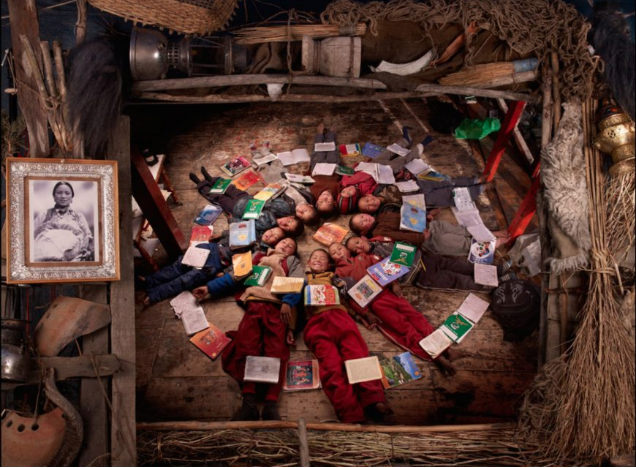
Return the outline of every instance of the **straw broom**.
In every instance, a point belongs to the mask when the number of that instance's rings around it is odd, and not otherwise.
[[[635,199],[634,194],[636,189],[635,176],[635,172],[627,172],[614,177],[609,177],[606,193],[606,202],[607,216],[606,233],[608,250],[614,254],[615,262],[620,263],[627,255],[629,250],[635,239]]]
[[[362,23],[355,24],[357,25],[346,26],[315,24],[283,26],[257,27],[240,29],[235,33],[236,39],[236,43],[244,45],[273,42],[301,41],[304,34],[313,38],[321,38],[339,36],[363,36],[366,32],[366,24]]]
[[[440,84],[451,86],[475,86],[490,82],[497,78],[513,75],[515,72],[515,67],[513,62],[497,62],[487,64],[477,65],[445,76],[439,80]]]

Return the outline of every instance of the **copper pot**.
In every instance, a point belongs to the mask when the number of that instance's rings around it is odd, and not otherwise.
[[[606,106],[600,110],[600,119],[598,123],[598,132],[594,141],[594,147],[599,150],[611,156],[613,163],[609,170],[611,176],[617,176],[624,173],[635,171],[635,147],[634,143],[635,127],[634,123],[629,116],[619,108],[611,106]]]

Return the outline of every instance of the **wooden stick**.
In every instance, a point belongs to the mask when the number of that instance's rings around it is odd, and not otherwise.
[[[406,426],[402,425],[390,426],[383,426],[334,423],[306,423],[307,430],[327,431],[386,433],[430,433],[453,432],[470,432],[511,429],[516,427],[516,423],[503,423],[460,425],[420,426]],[[174,421],[170,422],[137,422],[137,430],[144,430],[161,432],[172,431],[204,431],[238,429],[298,429],[298,423],[291,421],[238,421],[216,422],[184,421]]]
[[[564,273],[559,275],[559,280],[561,288],[561,291],[558,297],[559,298],[560,316],[560,351],[563,356],[567,350],[568,322],[568,305],[567,282],[567,277]]]
[[[41,71],[38,64],[34,51],[26,35],[20,35],[20,40],[23,46],[28,65],[34,78],[41,97],[44,100],[46,109],[50,108],[45,99],[48,95]]]
[[[535,159],[517,125],[513,131],[513,137],[519,149],[524,155],[531,165]],[[508,111],[508,107],[504,99],[497,99],[498,106],[505,115]]]
[[[63,102],[67,101],[66,100],[67,91],[65,77],[64,65],[61,45],[59,41],[54,41],[53,44],[54,58],[57,77],[57,82],[59,94]]]
[[[554,101],[553,110],[553,131],[556,133],[560,121],[561,115],[561,104],[560,87],[558,78],[559,70],[559,62],[557,53],[553,51],[551,54],[552,80],[552,96]]]
[[[132,87],[133,94],[145,91],[161,91],[246,85],[270,84],[292,84],[327,86],[336,86],[365,89],[386,90],[387,86],[377,80],[357,78],[347,78],[312,76],[296,76],[268,74],[257,74],[253,75],[245,75],[213,76],[177,79],[142,81],[134,83]],[[416,88],[416,92],[431,92],[437,94],[449,94],[470,95],[533,102],[537,102],[537,98],[527,94],[485,89],[472,87],[446,86],[434,84],[421,84]]]
[[[310,467],[310,462],[308,442],[307,435],[307,427],[304,418],[299,418],[298,423],[299,446],[300,464],[301,467]]]
[[[39,44],[41,49],[45,73],[46,81],[47,86],[48,84],[48,93],[50,97],[54,98],[58,96],[58,92],[53,73],[53,68],[51,58],[51,54],[48,41],[41,41]]]
[[[542,127],[542,132],[541,147],[545,148],[552,138],[552,102],[551,97],[552,91],[551,87],[552,81],[552,77],[547,67],[545,67],[543,74],[543,82],[542,86],[543,98]]]
[[[78,11],[78,18],[75,26],[76,38],[76,46],[84,42],[86,34],[86,16],[87,11],[86,4],[86,0],[76,0]]]

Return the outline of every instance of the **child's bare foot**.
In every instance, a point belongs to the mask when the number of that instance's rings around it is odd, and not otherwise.
[[[295,344],[295,339],[294,335],[293,330],[289,329],[287,331],[286,339],[286,343],[290,346],[294,346]]]
[[[434,362],[443,370],[447,372],[449,376],[453,376],[457,373],[456,369],[447,358],[442,355],[441,355],[437,357]]]
[[[149,306],[151,304],[149,296],[145,295],[147,296],[144,296],[143,300],[143,304],[147,306]]]
[[[427,221],[432,221],[441,211],[441,209],[439,208],[435,208],[433,209],[428,211],[427,214]]]
[[[465,357],[471,356],[469,355],[471,354],[467,352],[458,348],[454,348],[450,347],[452,348],[448,348],[445,354],[449,361],[454,362]]]

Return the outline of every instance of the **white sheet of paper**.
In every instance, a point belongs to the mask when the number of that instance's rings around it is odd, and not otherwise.
[[[371,356],[369,357],[344,361],[349,382],[351,384],[382,379],[382,374],[377,356]]]
[[[388,150],[392,152],[401,156],[405,156],[410,153],[410,149],[404,148],[395,143],[387,147],[387,151]]]
[[[379,177],[378,164],[374,163],[360,162],[355,168],[355,172],[364,172],[369,174],[373,177],[376,182],[379,182]]]
[[[482,224],[478,225],[467,226],[467,229],[475,240],[478,242],[487,242],[496,240],[496,236],[487,228]]]
[[[338,164],[326,163],[317,163],[314,167],[312,172],[312,176],[317,176],[319,175],[332,176]]]
[[[276,157],[281,161],[284,166],[305,162],[309,162],[310,158],[308,153],[306,149],[301,148],[299,149],[295,149],[292,151],[281,152],[276,154]]]
[[[268,163],[277,159],[277,156],[272,153],[268,153],[270,154],[256,158],[258,157],[253,157],[253,162],[260,166]]]
[[[468,188],[464,187],[458,187],[453,189],[453,200],[455,205],[459,211],[475,210],[476,207],[469,193]]]
[[[191,266],[195,268],[201,268],[204,266],[207,259],[210,253],[210,250],[196,247],[189,247],[184,255],[182,260],[182,264]]]
[[[477,284],[480,284],[485,286],[498,287],[499,283],[498,282],[497,267],[493,265],[474,263],[474,279]]]
[[[378,183],[383,184],[395,184],[395,178],[392,170],[390,166],[382,165],[377,165],[378,173]]]
[[[184,291],[178,295],[169,302],[174,311],[176,316],[180,317],[184,311],[188,310],[192,310],[199,307],[199,303],[193,294],[189,291]]]
[[[459,211],[456,207],[451,207],[452,212],[457,220],[458,224],[459,224],[467,228],[473,226],[484,225],[478,210]]]
[[[334,151],[336,148],[335,142],[324,142],[322,143],[315,143],[315,147],[314,148],[315,152],[323,152]]]
[[[189,336],[199,332],[205,329],[209,328],[209,324],[206,318],[203,308],[199,306],[193,309],[184,310],[180,317],[182,321],[187,335]]]
[[[413,160],[404,166],[410,172],[415,175],[417,175],[427,170],[429,170],[432,168],[430,166],[420,159],[413,159]]]
[[[449,347],[454,343],[441,329],[436,329],[435,331],[420,341],[419,344],[432,358],[435,358],[445,351]]]
[[[425,198],[424,194],[417,194],[413,195],[405,195],[402,197],[403,203],[409,203],[414,205],[424,210],[426,210]]]
[[[401,192],[405,193],[417,191],[419,190],[419,187],[415,181],[411,180],[403,182],[396,182],[395,186],[396,185],[400,191]]]
[[[301,183],[299,184],[306,183],[315,183],[314,179],[308,176],[306,176],[295,174],[289,173],[285,173],[285,175],[286,179],[290,181],[292,183]]]
[[[465,317],[475,324],[478,323],[481,318],[490,305],[490,303],[480,298],[474,294],[470,293],[463,302],[457,311]]]

